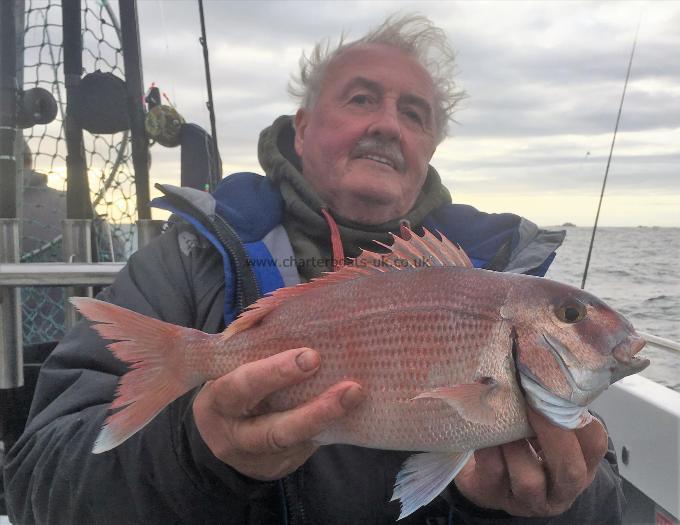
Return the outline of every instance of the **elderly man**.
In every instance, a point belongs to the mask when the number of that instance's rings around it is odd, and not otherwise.
[[[282,117],[262,133],[258,153],[267,178],[244,172],[227,177],[213,195],[169,187],[159,204],[184,219],[133,258],[114,284],[100,298],[170,322],[217,333],[260,294],[318,276],[375,239],[386,240],[405,223],[440,231],[464,247],[476,265],[498,270],[543,274],[561,239],[512,214],[486,215],[466,206],[453,205],[435,170],[428,165],[460,95],[449,79],[453,55],[442,32],[421,16],[389,20],[364,38],[326,52],[320,45],[302,65],[301,86],[302,105],[294,119]],[[294,349],[246,365],[174,401],[138,433],[108,453],[90,454],[119,378],[127,371],[83,322],[67,336],[44,367],[25,434],[9,455],[7,469],[10,515],[18,523],[215,523],[372,524],[393,523],[399,514],[398,503],[389,503],[396,474],[407,454],[337,445],[316,448],[312,438],[363,402],[363,385],[345,380],[305,404],[284,412],[267,412],[266,398],[272,393],[312,377],[324,363],[314,349]],[[526,440],[478,451],[453,483],[438,498],[399,523],[613,523],[620,520],[622,494],[612,453],[607,455],[607,435],[599,421],[576,431],[562,431],[531,411],[528,417],[537,434],[533,449]]]

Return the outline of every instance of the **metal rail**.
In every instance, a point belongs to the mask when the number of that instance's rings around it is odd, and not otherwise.
[[[24,286],[103,286],[111,284],[119,272],[125,265],[124,263],[44,263],[0,263],[0,287],[5,286],[11,287]]]

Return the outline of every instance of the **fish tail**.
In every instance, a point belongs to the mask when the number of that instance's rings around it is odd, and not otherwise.
[[[93,327],[103,338],[116,340],[107,346],[117,358],[130,364],[130,371],[120,379],[117,390],[117,396],[109,409],[116,410],[107,418],[94,444],[93,453],[99,453],[111,450],[126,440],[146,425],[171,402],[205,381],[206,377],[188,366],[185,360],[186,347],[190,344],[198,347],[211,344],[210,338],[215,336],[193,329],[170,324],[109,303],[90,298],[72,297],[71,302],[85,318],[96,323]]]

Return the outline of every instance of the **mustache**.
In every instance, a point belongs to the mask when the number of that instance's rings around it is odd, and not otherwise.
[[[400,172],[404,170],[405,164],[405,160],[399,144],[393,140],[380,137],[373,137],[367,136],[360,139],[355,146],[352,153],[352,157],[356,158],[367,155],[373,155],[383,157],[389,159],[395,169]]]

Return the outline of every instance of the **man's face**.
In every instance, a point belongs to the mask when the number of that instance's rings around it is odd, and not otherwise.
[[[346,51],[330,64],[325,76],[317,102],[311,110],[300,109],[296,117],[295,150],[302,159],[304,177],[335,213],[347,219],[366,224],[378,224],[404,216],[413,206],[425,180],[429,162],[436,148],[436,136],[434,114],[434,88],[429,74],[416,60],[395,47],[368,43]]]

